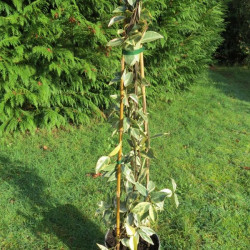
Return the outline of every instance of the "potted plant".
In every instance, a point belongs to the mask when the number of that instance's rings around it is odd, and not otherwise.
[[[142,5],[142,0],[123,0],[123,5],[114,10],[115,16],[110,20],[109,27],[115,23],[123,23],[123,28],[117,31],[118,37],[109,42],[107,46],[122,46],[121,75],[110,82],[120,81],[120,96],[116,95],[112,96],[119,102],[112,113],[117,125],[113,134],[119,133],[119,145],[107,156],[102,156],[98,161],[96,165],[96,173],[102,173],[104,177],[108,177],[108,182],[117,181],[116,197],[111,196],[107,202],[100,202],[98,212],[102,215],[105,222],[110,229],[106,235],[105,240],[105,246],[98,245],[100,249],[129,249],[133,250],[142,249],[159,249],[160,245],[159,238],[150,226],[157,221],[158,212],[163,210],[164,206],[164,202],[166,198],[173,197],[178,207],[178,200],[175,193],[176,189],[176,183],[172,178],[172,190],[168,189],[164,189],[156,191],[155,183],[149,179],[149,171],[150,159],[154,158],[154,154],[150,145],[150,141],[146,100],[146,92],[145,88],[148,84],[144,77],[143,48],[144,44],[164,37],[153,31],[147,31],[151,18],[150,14]],[[130,148],[126,154],[122,152],[123,148],[124,134],[126,134],[128,144]],[[164,134],[159,134],[151,137],[151,139],[155,138]]]

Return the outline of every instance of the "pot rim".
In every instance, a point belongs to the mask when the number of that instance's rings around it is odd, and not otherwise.
[[[111,230],[110,228],[109,231],[108,229],[105,235],[105,238],[104,243],[105,247],[108,247],[106,243],[107,238],[108,234]],[[156,235],[157,239],[159,243],[159,245],[158,250],[161,250],[161,244],[159,236],[157,234],[153,234]]]

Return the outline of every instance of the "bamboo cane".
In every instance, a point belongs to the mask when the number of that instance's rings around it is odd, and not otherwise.
[[[117,250],[121,249],[120,248],[120,240],[119,242],[120,236],[120,204],[121,184],[121,169],[122,149],[123,129],[124,108],[123,102],[124,94],[124,81],[121,77],[120,88],[120,116],[119,135],[119,142],[121,145],[120,149],[118,153],[117,175],[117,212],[116,225],[117,245]],[[121,65],[121,73],[123,74],[125,67],[125,63],[124,56],[122,56]]]
[[[146,93],[146,89],[144,85],[142,85],[142,89],[143,105],[143,112],[147,118],[147,110]],[[149,129],[148,121],[144,121],[144,128],[145,132],[148,137],[146,148],[147,153],[150,147],[150,144]],[[140,68],[141,78],[145,78],[144,65],[143,51],[140,55]],[[149,173],[150,159],[147,158],[146,161],[146,182],[148,186],[149,180]]]

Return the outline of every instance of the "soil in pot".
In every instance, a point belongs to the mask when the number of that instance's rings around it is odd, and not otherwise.
[[[138,250],[158,250],[159,248],[159,241],[157,236],[156,235],[152,235],[151,238],[154,243],[154,245],[152,245],[147,242],[140,237],[138,248]],[[105,240],[106,246],[109,248],[115,247],[116,245],[116,232],[114,229],[113,231],[109,231]],[[120,249],[121,250],[128,250],[130,249],[126,247],[121,244]],[[125,238],[126,236],[125,234],[121,234],[121,238]]]

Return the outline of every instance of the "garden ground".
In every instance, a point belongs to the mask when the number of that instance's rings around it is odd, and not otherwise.
[[[156,139],[151,142],[157,157],[152,163],[151,177],[160,188],[170,187],[170,178],[174,178],[177,183],[180,205],[177,210],[169,200],[154,229],[159,233],[163,249],[249,249],[249,202],[250,134],[250,70],[236,68],[214,68],[187,91],[180,93],[170,102],[163,98],[159,98],[154,102],[152,97],[150,104],[150,126],[152,135],[161,132],[170,132],[168,137]],[[70,132],[61,130],[48,133],[41,131],[33,136],[27,135],[1,139],[0,162],[0,249],[96,249],[96,242],[102,243],[106,228],[99,218],[94,216],[98,201],[105,199],[106,194],[115,191],[100,177],[94,179],[90,173],[94,172],[95,163],[99,156],[109,153],[115,145],[117,138],[110,138],[111,128],[107,122],[98,123],[94,120],[87,126]]]

